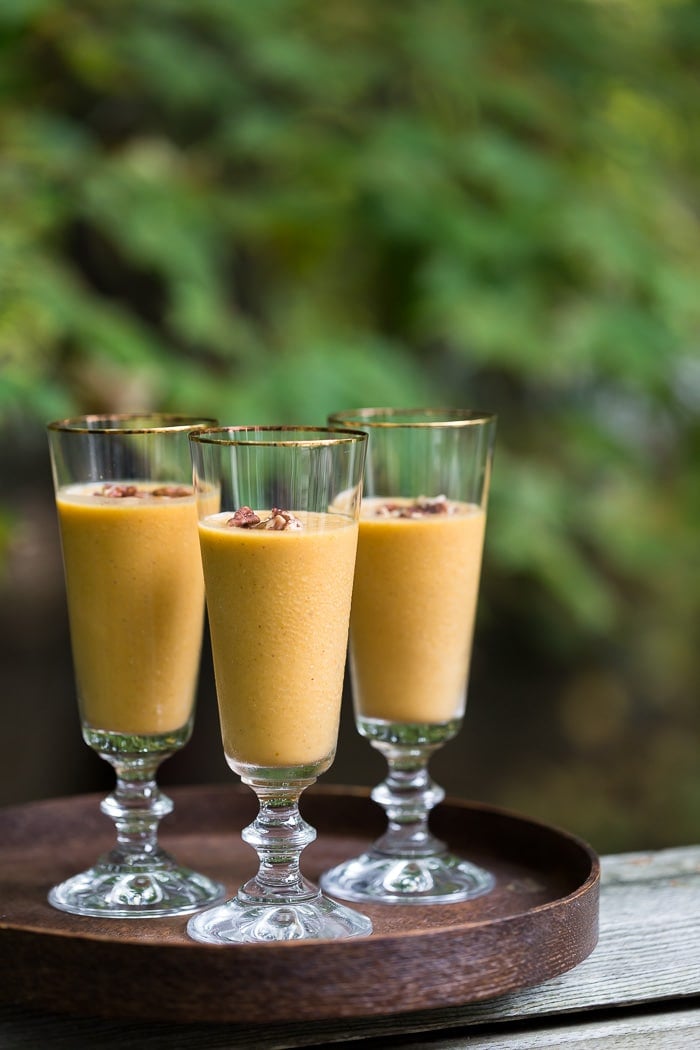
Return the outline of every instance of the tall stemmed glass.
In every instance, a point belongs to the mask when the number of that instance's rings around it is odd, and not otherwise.
[[[224,896],[223,885],[180,865],[157,844],[158,822],[174,808],[155,782],[160,763],[186,744],[191,735],[203,629],[204,593],[188,438],[191,429],[213,421],[159,414],[78,417],[47,425],[65,572],[70,629],[83,739],[116,771],[116,787],[100,807],[116,824],[117,846],[88,869],[51,889],[48,900],[58,909],[82,915],[123,918],[157,917],[190,912]]]
[[[256,794],[260,812],[241,837],[258,853],[259,870],[230,901],[197,914],[188,923],[188,933],[196,940],[214,943],[350,937],[370,933],[372,924],[362,915],[324,896],[300,871],[300,854],[317,835],[299,814],[299,796],[333,761],[336,747],[346,653],[366,441],[366,434],[320,429],[280,427],[230,427],[192,433],[191,443],[200,518],[200,537],[223,745],[227,763]],[[211,494],[219,495],[221,512],[211,514]]]
[[[467,860],[456,857],[429,830],[429,813],[444,797],[444,791],[429,776],[428,763],[433,752],[459,733],[463,720],[481,565],[495,425],[494,416],[468,410],[432,409],[363,409],[333,414],[329,424],[364,429],[369,439],[350,631],[350,669],[357,730],[387,759],[388,777],[372,791],[372,798],[385,809],[389,827],[367,852],[326,872],[320,882],[327,892],[348,900],[411,903],[442,903],[468,899],[488,891],[493,884],[492,876]]]

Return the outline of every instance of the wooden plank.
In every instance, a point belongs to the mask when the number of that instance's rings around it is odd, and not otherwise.
[[[350,1050],[368,1047],[378,1050],[401,1047],[419,1050],[561,1050],[696,1050],[700,1043],[700,1010],[698,1009],[600,1021],[581,1019],[579,1023],[517,1032],[502,1028],[489,1033],[469,1031],[425,1035],[371,1036],[357,1039],[352,1030],[335,1036],[337,1045],[346,1044]],[[307,1042],[291,1041],[284,1033],[260,1038],[254,1033],[231,1037],[229,1026],[202,1027],[159,1025],[146,1026],[103,1021],[96,1024],[84,1017],[70,1022],[51,1014],[31,1015],[23,1009],[7,1008],[0,1029],[0,1046],[5,1050],[36,1050],[39,1046],[56,1050],[123,1050],[124,1046],[135,1046],[148,1050],[225,1050],[241,1047],[272,1050],[315,1045]]]
[[[488,1034],[470,1034],[441,1038],[432,1036],[428,1040],[410,1039],[411,1050],[561,1050],[565,1048],[584,1050],[696,1050],[700,1045],[700,1007],[693,1010],[676,1011],[639,1017],[623,1017],[605,1021],[584,1021],[580,1024],[558,1026],[550,1030]]]
[[[649,854],[627,854],[602,858],[600,942],[592,955],[576,968],[533,989],[472,1006],[369,1019],[267,1027],[243,1025],[148,1025],[61,1018],[9,1007],[0,1016],[0,1045],[6,1050],[51,1045],[52,1050],[83,1050],[97,1046],[106,1050],[134,1043],[148,1050],[202,1050],[267,1050],[366,1039],[378,1040],[377,1047],[408,1033],[433,1033],[425,1045],[432,1048],[487,1047],[492,1048],[565,1046],[561,1035],[568,1033],[580,1046],[683,1050],[698,1046],[698,1009],[683,1011],[683,998],[700,997],[700,847],[686,847]],[[638,1011],[603,1021],[594,1020],[593,1013],[604,1009],[636,1006]],[[664,1012],[665,1000],[680,1000],[680,1012]],[[515,1022],[528,1024],[528,1031],[507,1029]],[[410,1046],[421,1047],[420,1036],[412,1036]],[[638,1009],[644,1004],[648,1007],[642,1016]],[[542,1042],[555,1035],[560,1041]]]

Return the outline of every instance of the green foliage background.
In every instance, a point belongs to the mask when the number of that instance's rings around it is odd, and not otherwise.
[[[700,205],[700,7],[695,0],[469,0],[257,0],[253,3],[224,0],[4,0],[0,14],[0,434],[40,435],[46,419],[81,411],[152,406],[213,413],[226,422],[321,422],[329,410],[361,404],[464,403],[497,410],[500,420],[474,684],[475,726],[493,760],[468,790],[575,827],[609,849],[696,837],[700,797],[697,696],[699,607]],[[7,495],[3,533],[9,553],[16,509]]]

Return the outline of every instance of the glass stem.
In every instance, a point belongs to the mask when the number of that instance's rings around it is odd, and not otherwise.
[[[430,811],[444,799],[445,791],[430,778],[428,771],[428,762],[433,752],[440,745],[404,746],[372,740],[373,745],[383,753],[388,765],[388,773],[386,779],[372,790],[371,798],[384,809],[388,819],[388,829],[375,843],[374,850],[391,856],[414,857],[426,857],[444,852],[444,844],[431,834],[428,825]]]
[[[117,777],[115,790],[101,802],[101,810],[115,822],[117,836],[117,848],[110,854],[110,859],[132,864],[141,860],[150,864],[164,854],[156,842],[160,820],[173,810],[173,803],[159,788],[155,779],[157,768],[167,755],[161,753],[157,755],[119,756],[111,754],[105,757],[113,765]]]
[[[303,849],[316,839],[316,831],[299,814],[299,801],[302,791],[314,782],[315,778],[272,786],[253,779],[243,778],[245,783],[255,791],[259,805],[258,817],[240,833],[244,841],[256,850],[259,863],[258,873],[240,889],[239,898],[256,903],[286,903],[311,899],[318,896],[318,889],[303,877],[300,870],[300,859]]]

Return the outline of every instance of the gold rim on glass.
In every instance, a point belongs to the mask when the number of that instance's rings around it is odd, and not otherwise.
[[[328,417],[330,423],[355,424],[359,426],[384,427],[421,427],[425,428],[455,426],[470,426],[490,423],[496,421],[496,414],[486,410],[452,408],[446,407],[406,408],[374,407],[339,411],[331,413]]]
[[[53,421],[46,425],[49,430],[83,433],[100,433],[105,434],[115,432],[122,434],[138,434],[145,433],[188,430],[194,427],[208,427],[216,424],[217,420],[210,417],[200,416],[188,416],[179,414],[143,412],[139,413],[116,413],[90,414]],[[157,425],[142,425],[148,420],[158,420]]]
[[[256,426],[223,426],[205,427],[192,434],[191,439],[201,444],[214,444],[230,446],[254,444],[258,446],[283,446],[322,447],[323,445],[347,443],[358,440],[365,441],[368,435],[363,431],[341,428],[285,425],[281,426],[270,425]],[[276,440],[272,437],[253,442],[243,437],[244,434],[277,434],[281,435],[287,433],[324,435],[319,438],[281,438]]]

